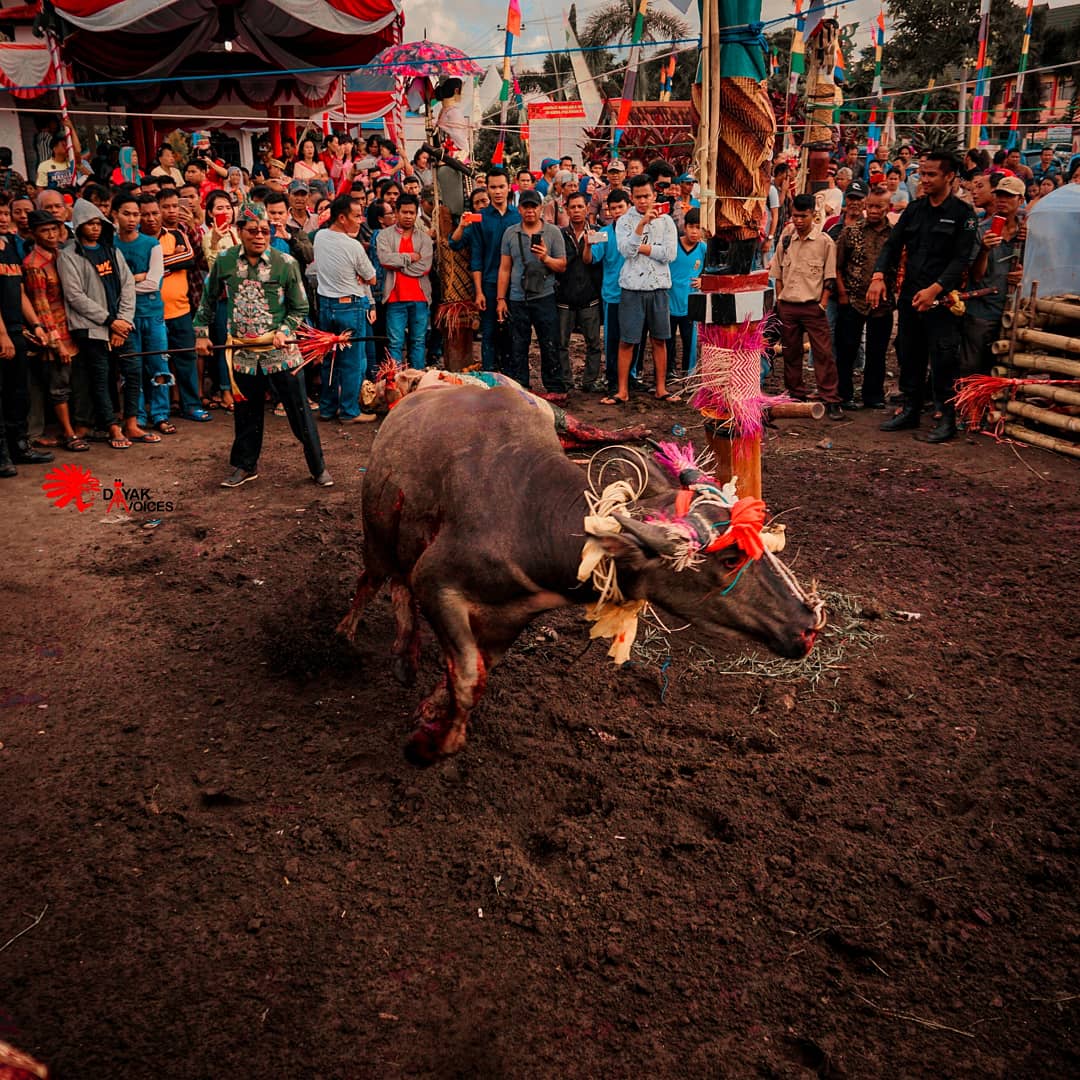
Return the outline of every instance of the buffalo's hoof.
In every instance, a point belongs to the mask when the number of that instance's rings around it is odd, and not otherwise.
[[[420,768],[430,767],[440,756],[440,750],[437,736],[432,732],[421,728],[414,732],[405,745],[404,750],[404,756],[411,765]]]
[[[403,687],[410,688],[415,685],[417,673],[415,665],[403,656],[396,656],[391,663],[391,672],[396,681]]]

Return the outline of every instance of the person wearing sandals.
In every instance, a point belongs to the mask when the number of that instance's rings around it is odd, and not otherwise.
[[[48,212],[35,210],[28,215],[28,229],[35,244],[23,261],[23,273],[26,291],[37,320],[33,332],[43,355],[48,374],[48,394],[61,431],[61,446],[72,452],[84,452],[90,449],[88,443],[74,433],[70,415],[71,379],[72,364],[79,352],[69,329],[56,259],[67,230]]]
[[[618,391],[608,399],[612,404],[625,405],[629,398],[629,379],[636,346],[640,343],[647,327],[651,339],[656,381],[655,397],[660,401],[679,402],[681,398],[666,391],[667,347],[671,332],[668,292],[672,285],[670,266],[677,256],[678,232],[670,213],[656,203],[655,189],[651,177],[644,174],[632,179],[629,184],[632,207],[618,219],[615,232],[618,249],[624,260],[619,279],[621,294],[619,309],[620,339],[618,362]]]
[[[209,422],[212,415],[202,406],[194,346],[194,338],[188,274],[196,268],[195,252],[188,241],[186,234],[179,229],[179,198],[173,191],[162,191],[154,201],[145,196],[140,198],[141,232],[160,241],[165,269],[161,287],[170,363],[178,385],[181,413],[184,419],[196,422]]]
[[[62,286],[69,328],[79,348],[80,361],[88,367],[95,430],[108,432],[108,443],[113,449],[122,450],[131,447],[131,436],[146,435],[137,425],[139,365],[137,361],[126,362],[132,375],[125,371],[124,409],[126,432],[115,420],[108,386],[111,350],[124,348],[134,324],[136,302],[134,278],[125,260],[113,245],[113,227],[97,207],[85,200],[76,201],[72,221],[75,231],[75,243],[64,246],[57,258],[57,267]]]
[[[177,429],[170,421],[170,388],[174,381],[168,366],[166,354],[168,343],[165,325],[165,312],[160,289],[164,271],[164,257],[161,245],[157,240],[140,232],[141,210],[137,197],[129,193],[121,193],[113,199],[112,216],[117,228],[115,245],[126,261],[134,277],[136,298],[135,326],[129,338],[126,352],[138,355],[141,375],[138,426],[142,428],[148,425],[160,434],[174,435]],[[161,439],[148,437],[134,441],[155,442]],[[142,196],[154,202],[154,196]]]

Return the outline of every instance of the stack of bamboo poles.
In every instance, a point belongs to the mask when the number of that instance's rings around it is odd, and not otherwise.
[[[989,418],[1003,423],[1003,433],[1020,441],[1080,458],[1080,296],[1039,297],[1037,281],[1028,299],[1022,302],[1018,294],[1011,310],[1003,315],[1002,325],[1007,337],[994,343],[992,349],[1002,365],[993,368],[991,375],[1023,379],[1078,380],[1077,387],[1019,384],[996,398],[997,411]]]

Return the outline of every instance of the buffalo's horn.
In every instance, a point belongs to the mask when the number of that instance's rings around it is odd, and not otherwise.
[[[624,530],[634,536],[646,546],[657,553],[670,555],[677,552],[679,545],[679,539],[672,535],[670,531],[661,526],[637,520],[617,513],[615,516]]]

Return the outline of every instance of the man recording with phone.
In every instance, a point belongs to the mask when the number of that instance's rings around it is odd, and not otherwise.
[[[527,389],[530,381],[528,354],[532,330],[536,331],[541,358],[541,376],[546,393],[564,394],[569,390],[558,358],[559,322],[555,296],[555,276],[566,269],[564,238],[560,229],[540,220],[541,195],[536,190],[522,192],[519,204],[521,222],[508,227],[501,239],[501,254],[496,294],[497,317],[501,323],[509,319],[511,330],[511,369],[505,372]]]
[[[992,213],[979,225],[979,246],[969,274],[970,291],[992,288],[994,292],[966,300],[961,342],[961,374],[989,374],[992,365],[991,344],[998,338],[1001,319],[1009,291],[1019,286],[1023,273],[1022,263],[1023,231],[1018,214],[1025,190],[1023,181],[1018,177],[1004,176],[993,190]]]

